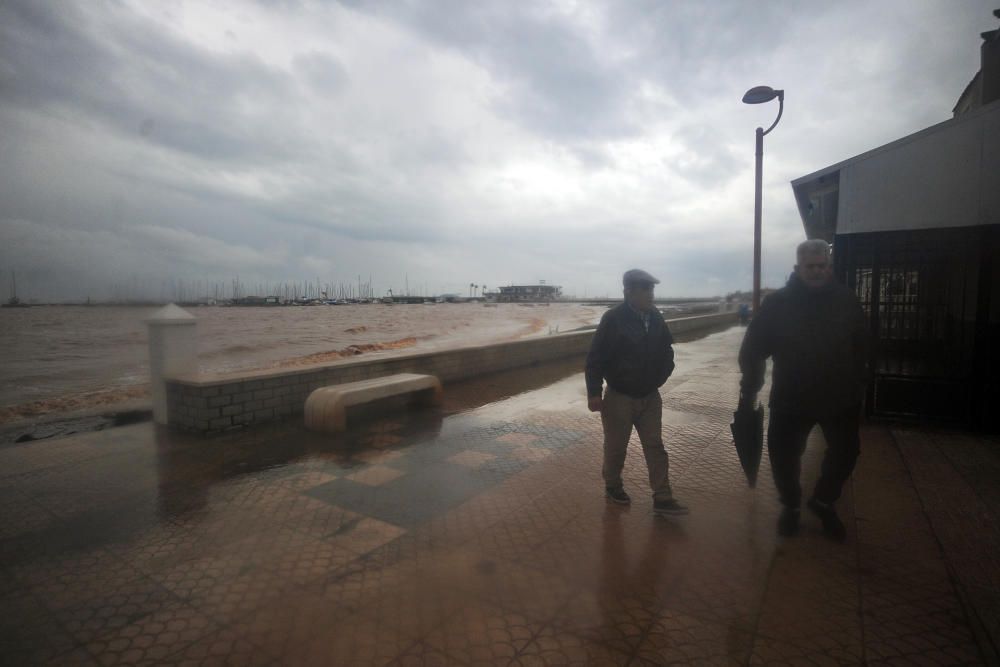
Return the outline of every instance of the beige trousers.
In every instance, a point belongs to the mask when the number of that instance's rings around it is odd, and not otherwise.
[[[604,395],[601,415],[604,434],[604,456],[602,473],[607,488],[619,488],[623,486],[622,475],[629,441],[633,427],[636,429],[643,451],[649,475],[649,482],[655,500],[666,500],[673,497],[669,482],[669,462],[662,438],[662,399],[658,390],[638,400],[607,387]]]

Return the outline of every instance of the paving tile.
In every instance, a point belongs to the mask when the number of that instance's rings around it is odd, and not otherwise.
[[[927,588],[912,584],[905,588],[877,586],[877,592],[872,592],[870,583],[863,582],[865,637],[867,653],[872,659],[911,658],[922,656],[936,656],[937,663],[975,661],[979,654],[973,634],[966,620],[959,601],[951,592],[944,593],[941,589]]]
[[[364,518],[362,515],[337,506],[321,502],[310,503],[307,509],[285,519],[281,523],[281,527],[297,531],[312,537],[328,537],[342,532],[349,527],[353,527],[360,519]]]
[[[808,512],[796,539],[776,538],[777,501],[764,452],[758,488],[748,489],[727,429],[739,390],[735,358],[743,330],[734,329],[677,346],[678,370],[664,388],[664,435],[675,493],[693,511],[684,518],[655,518],[641,447],[633,437],[623,476],[634,501],[628,508],[607,503],[603,493],[600,420],[582,409],[583,378],[576,361],[551,378],[543,368],[523,369],[505,390],[503,375],[464,384],[453,414],[410,414],[361,422],[336,438],[307,433],[293,421],[204,440],[153,429],[149,424],[0,449],[0,633],[4,661],[19,664],[471,665],[854,664],[993,664],[1000,635],[1000,532],[994,509],[1000,501],[1000,440],[938,430],[865,425],[859,465],[837,507],[848,526],[847,544],[831,544]],[[824,443],[816,429],[803,456],[803,486],[808,492],[817,476]],[[520,394],[497,404],[504,391]]]
[[[552,628],[545,628],[535,636],[515,658],[511,661],[511,665],[523,666],[588,665],[613,667],[629,663],[630,655],[607,645]]]
[[[671,611],[666,611],[654,617],[636,652],[636,662],[641,664],[742,665],[747,663],[753,643],[753,633],[736,626],[729,626],[711,623],[695,617]]]
[[[564,631],[584,640],[606,645],[628,654],[632,654],[648,632],[656,617],[659,605],[654,596],[641,597],[632,595],[630,591],[611,585],[607,585],[594,592],[587,591],[573,596],[552,618],[550,626],[553,630]]]
[[[376,519],[365,517],[344,525],[342,529],[327,537],[325,542],[337,548],[342,548],[355,554],[365,554],[386,544],[398,538],[406,533],[405,529]]]
[[[336,479],[338,475],[323,471],[305,471],[300,473],[288,476],[274,482],[274,484],[286,490],[299,492],[304,491]]]
[[[23,586],[45,599],[47,606],[54,609],[63,609],[108,593],[128,588],[136,582],[145,579],[144,574],[105,549],[95,548],[86,550],[62,553],[35,559],[31,562],[14,567],[10,571],[14,578]]]
[[[376,487],[371,487],[346,479],[339,479],[308,491],[308,496],[405,528],[411,528],[452,509],[489,486],[488,482],[474,477],[471,471],[463,467],[438,461],[435,465],[418,469]]]
[[[463,466],[470,468],[477,468],[482,466],[486,463],[496,460],[496,455],[488,453],[466,450],[448,457],[446,460],[450,463]]]
[[[10,487],[0,489],[0,540],[9,540],[30,533],[41,531],[57,522],[58,518],[50,511],[24,493]]]
[[[539,440],[539,436],[529,433],[518,433],[506,433],[498,437],[497,436],[497,441],[520,446],[530,445]]]
[[[753,650],[749,661],[749,665],[783,665],[794,666],[801,665],[832,666],[867,664],[852,650],[845,650],[839,646],[831,646],[832,642],[817,644],[813,642],[796,642],[782,641],[765,637],[759,637],[754,641]]]
[[[449,667],[453,666],[460,667],[466,664],[449,655],[422,642],[417,642],[409,647],[392,662],[388,663],[389,667]]]
[[[107,456],[108,452],[95,444],[95,437],[79,436],[44,441],[44,446],[40,446],[38,442],[27,443],[4,447],[0,451],[0,476],[8,483],[17,477],[57,468],[70,468],[83,462]]]
[[[217,543],[212,535],[166,521],[147,527],[126,539],[108,545],[107,550],[129,565],[147,574],[151,574],[198,556],[206,549],[214,547]]]
[[[112,508],[118,509],[135,504],[135,497],[154,498],[160,481],[149,457],[143,452],[125,452],[97,457],[80,463],[75,466],[61,466],[40,471],[21,482],[14,481],[14,485],[34,501],[60,518],[69,519],[83,512]],[[107,483],[112,478],[114,483]]]
[[[232,545],[232,551],[248,554],[248,561],[261,576],[266,576],[258,570],[266,570],[274,575],[275,583],[300,584],[312,583],[328,575],[328,573],[357,559],[363,551],[352,549],[349,542],[338,542],[287,528],[281,528],[265,534],[255,535]],[[358,544],[362,549],[367,546],[363,541]],[[360,518],[359,523],[370,520]]]
[[[540,563],[540,544],[552,538],[553,532],[559,529],[559,520],[552,522],[553,517],[543,511],[534,511],[529,507],[516,519],[501,521],[490,526],[488,530],[473,532],[464,543],[474,546],[480,553],[537,567]]]
[[[79,641],[88,641],[107,635],[147,615],[158,612],[176,602],[177,598],[167,588],[108,552],[101,550],[93,550],[85,553],[65,555],[41,560],[19,569],[16,574],[20,583],[42,601],[61,629]]]
[[[436,628],[443,625],[461,609],[479,604],[480,600],[462,579],[477,576],[474,563],[467,563],[460,559],[439,554],[420,553],[419,549],[406,558],[387,560],[363,558],[332,574],[323,586],[321,594],[324,599],[331,601],[342,614],[368,614],[381,622],[394,625],[414,639],[422,637]]]
[[[346,476],[347,479],[363,484],[371,486],[379,486],[391,481],[405,474],[405,473],[399,470],[380,465],[372,465]]]
[[[268,654],[264,650],[247,639],[226,628],[212,632],[166,657],[162,663],[181,666],[216,667],[275,667],[285,663],[278,657]]]
[[[379,433],[366,436],[362,438],[362,442],[366,445],[376,449],[381,449],[396,445],[404,440],[400,436],[390,433]]]
[[[98,658],[102,665],[152,665],[163,664],[169,656],[205,637],[216,634],[220,628],[207,617],[188,605],[176,603],[105,634],[87,644],[86,649]]]
[[[330,631],[345,614],[334,601],[328,600],[315,593],[299,589],[282,592],[266,604],[252,606],[228,621],[227,626],[232,632],[259,647],[268,655],[288,657],[287,649]]]
[[[383,618],[377,613],[365,610],[359,613],[343,614],[334,602],[305,591],[288,595],[233,622],[229,627],[271,655],[279,655],[283,664],[306,665],[379,665],[389,663],[418,640],[398,622],[398,617]]]
[[[265,556],[255,553],[223,554],[213,557],[206,557],[185,562],[154,577],[175,595],[215,620],[225,623],[252,610],[271,603],[302,583],[320,579],[326,571],[309,570],[303,561],[311,565],[308,550],[303,550],[303,554],[280,562],[274,567],[267,567],[273,562],[263,561]]]
[[[75,639],[81,642],[90,642],[104,638],[146,617],[174,607],[180,601],[169,590],[148,578],[143,578],[118,587],[114,590],[62,608],[52,610],[52,614]]]
[[[664,598],[664,609],[696,617],[708,622],[750,630],[753,628],[762,592],[762,586],[755,582],[748,582],[738,577],[683,580]]]
[[[101,664],[98,659],[93,655],[84,647],[78,647],[44,662],[39,663],[47,666],[58,667],[97,667]],[[16,664],[32,664],[28,659]]]
[[[401,450],[383,449],[366,449],[354,455],[354,458],[360,461],[371,464],[385,464],[405,455],[405,451]]]
[[[525,446],[519,446],[510,450],[510,456],[521,461],[534,462],[540,461],[547,458],[552,454],[551,450],[537,447]]]
[[[761,636],[805,645],[839,649],[861,659],[863,655],[863,637],[862,622],[857,609],[861,595],[856,573],[830,557],[818,557],[812,552],[807,553],[802,550],[785,549],[778,552],[770,572],[757,623],[757,631]]]
[[[64,629],[63,624],[47,610],[43,602],[26,590],[22,589],[8,592],[0,597],[0,607],[3,611],[0,615],[0,658],[5,664],[20,665],[43,664],[74,650],[77,645],[76,639]]]
[[[460,611],[445,624],[431,631],[423,640],[425,644],[460,662],[468,664],[503,664],[516,656],[529,642],[537,630],[532,621],[520,614],[487,604],[480,604]]]
[[[557,615],[573,596],[575,588],[571,583],[559,577],[518,564],[499,560],[483,560],[478,567],[483,576],[473,582],[475,592],[487,602],[524,615],[534,620],[547,622]]]

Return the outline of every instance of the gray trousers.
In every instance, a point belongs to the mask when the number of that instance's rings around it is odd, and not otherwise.
[[[638,399],[619,393],[608,387],[605,392],[601,414],[604,436],[603,477],[607,488],[620,488],[624,485],[621,476],[625,462],[628,444],[633,427],[637,430],[648,470],[650,486],[655,500],[667,500],[672,498],[672,491],[669,482],[669,462],[662,438],[662,399],[657,389],[642,399]]]

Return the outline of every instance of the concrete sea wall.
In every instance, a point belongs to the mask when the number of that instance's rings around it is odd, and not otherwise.
[[[167,425],[175,428],[206,433],[218,432],[302,414],[306,399],[311,392],[320,387],[406,372],[436,375],[447,388],[448,383],[500,371],[562,359],[586,356],[594,331],[590,329],[504,343],[379,358],[341,360],[309,367],[248,372],[222,376],[182,375],[166,378]],[[738,314],[730,312],[669,320],[669,327],[675,335],[735,322]]]

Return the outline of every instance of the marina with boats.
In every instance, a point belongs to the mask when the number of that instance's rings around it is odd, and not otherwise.
[[[266,308],[389,305],[479,304],[492,308],[500,304],[513,304],[528,307],[564,303],[575,303],[606,307],[620,301],[618,296],[582,298],[564,295],[561,286],[552,285],[543,279],[531,284],[513,284],[489,288],[485,285],[468,283],[468,294],[451,293],[431,294],[425,288],[416,294],[410,292],[408,279],[401,294],[390,288],[381,296],[377,296],[370,280],[364,283],[359,276],[356,283],[323,283],[318,278],[314,281],[246,284],[237,278],[228,283],[175,280],[160,288],[161,298],[145,298],[137,296],[149,287],[141,285],[134,289],[115,284],[110,298],[102,300],[87,298],[85,302],[46,302],[36,298],[26,300],[18,295],[16,275],[11,271],[8,300],[0,305],[4,308],[26,308],[34,306],[113,306],[152,307],[171,302],[186,308],[217,307]],[[679,316],[711,312],[719,307],[720,297],[679,297],[654,299],[665,316]]]

